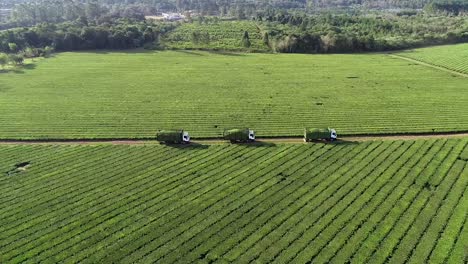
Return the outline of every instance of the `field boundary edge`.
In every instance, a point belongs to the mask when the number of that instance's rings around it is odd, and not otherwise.
[[[153,144],[161,144],[153,138],[105,138],[101,139],[0,139],[0,145],[16,145],[39,144],[79,145],[105,144],[118,145],[130,145]],[[458,138],[468,138],[468,131],[460,131],[456,132],[426,133],[404,133],[382,134],[369,134],[347,135],[342,136],[335,143],[358,142],[385,140],[404,140]],[[299,136],[289,136],[285,137],[258,137],[255,143],[260,144],[289,143],[303,143],[303,137]],[[229,141],[219,138],[193,138],[190,144],[184,145],[187,146],[200,144],[228,144]]]
[[[468,78],[468,74],[463,73],[449,68],[438,65],[433,64],[425,62],[421,60],[416,59],[404,56],[399,54],[391,53],[389,56],[403,60],[419,64],[419,65],[424,66],[443,71],[453,74],[463,77]]]

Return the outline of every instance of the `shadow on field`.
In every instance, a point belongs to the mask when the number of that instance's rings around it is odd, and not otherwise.
[[[97,54],[104,55],[114,52],[110,50],[87,50],[85,51],[77,51],[74,53],[89,54]],[[116,52],[124,52],[126,51],[118,50],[113,51]]]
[[[276,144],[271,142],[254,141],[256,142],[248,143],[231,143],[232,145],[236,145],[248,147],[255,148],[275,147],[276,147]]]
[[[338,140],[333,142],[327,143],[329,144],[340,145],[344,144],[349,145],[357,145],[361,143],[357,141],[344,140],[340,139]]]
[[[208,53],[213,55],[228,56],[237,57],[241,57],[245,56],[245,54],[233,52],[217,50],[203,49],[199,49],[201,50],[172,50],[175,52],[181,53],[189,55],[200,56],[205,56],[207,55],[203,52]]]
[[[27,64],[15,66],[12,68],[4,69],[0,69],[0,74],[5,73],[25,74],[25,70],[32,70],[36,68],[36,65],[32,63],[29,63]]]
[[[162,145],[173,148],[177,149],[192,150],[205,149],[209,148],[209,145],[205,145],[197,143],[193,143],[193,142],[189,144],[167,144],[161,143],[161,145]]]
[[[361,143],[359,141],[355,141],[339,139],[335,141],[315,140],[312,140],[308,142],[311,143],[318,144],[335,145],[357,145]]]
[[[74,53],[91,54],[97,54],[104,55],[117,53],[134,54],[155,53],[158,51],[156,50],[148,50],[141,48],[136,48],[138,49],[120,50],[121,49],[110,50],[104,49],[106,50],[93,50],[77,51]]]
[[[241,57],[245,56],[245,54],[238,53],[226,51],[219,51],[211,50],[207,50],[208,53],[216,55],[226,56]]]
[[[28,64],[23,65],[22,64],[21,69],[30,70],[34,69],[36,68],[36,64],[32,63],[30,63]]]
[[[198,56],[205,56],[205,54],[203,54],[196,50],[173,50],[174,52],[181,53],[189,55]]]
[[[399,54],[403,54],[408,53],[406,54],[416,53],[416,51],[414,50],[400,50],[402,51],[395,52],[391,52],[388,54],[394,55],[395,53],[395,55]]]

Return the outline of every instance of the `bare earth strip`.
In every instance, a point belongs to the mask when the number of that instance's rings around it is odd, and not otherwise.
[[[468,78],[468,74],[466,74],[440,66],[434,65],[418,60],[414,59],[399,55],[393,54],[389,54],[389,56],[396,58],[397,58],[415,63],[428,67],[429,67],[443,71],[460,76],[467,78]]]
[[[99,144],[122,145],[133,145],[156,144],[160,144],[158,141],[146,139],[145,140],[131,139],[110,139],[108,140],[44,140],[40,141],[28,140],[0,140],[0,145],[13,145],[40,144],[47,145],[51,144],[62,145],[94,145]],[[342,137],[335,143],[360,142],[372,141],[391,140],[406,140],[429,139],[456,138],[468,138],[468,132],[461,132],[459,133],[445,133],[423,134],[402,134],[380,135],[366,135],[346,136]],[[301,137],[276,137],[274,138],[257,138],[256,144],[294,143],[304,143],[303,138]],[[227,141],[220,139],[194,139],[191,143],[192,145],[221,144],[229,143]]]

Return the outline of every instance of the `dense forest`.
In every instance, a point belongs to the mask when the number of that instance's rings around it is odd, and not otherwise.
[[[71,23],[69,22],[58,24],[45,23],[29,28],[20,28],[12,30],[0,31],[0,51],[8,53],[23,50],[27,50],[27,48],[40,48],[51,47],[59,51],[83,50],[96,49],[128,49],[142,47],[146,44],[156,45],[159,39],[160,35],[170,30],[173,25],[167,24],[159,24],[157,25],[122,19],[103,25],[90,24],[85,19]]]
[[[379,14],[367,15],[333,14],[328,13],[319,15],[293,14],[282,11],[271,11],[258,14],[254,21],[224,21],[214,18],[207,18],[191,23],[182,24],[164,36],[165,44],[171,48],[194,49],[220,49],[266,51],[300,53],[341,53],[395,50],[433,45],[468,42],[468,21],[463,17],[438,17],[419,15],[405,16]],[[249,36],[250,44],[244,46],[245,36]]]
[[[224,49],[254,51],[258,50],[245,43],[250,43],[249,34],[256,33],[264,44],[261,51],[316,53],[379,51],[400,49],[440,44],[468,42],[467,1],[457,0],[416,1],[380,0],[342,0],[332,1],[310,0],[262,0],[253,1],[241,0],[237,1],[219,0],[167,0],[40,0],[36,1],[18,0],[3,1],[1,8],[12,7],[11,16],[0,24],[0,52],[9,53],[23,52],[25,56],[33,56],[46,48],[61,51],[95,49],[126,49],[143,47],[160,49],[165,48],[177,48],[181,45],[172,45],[177,41],[185,41],[184,47],[207,49]],[[180,11],[191,10],[191,15],[183,22],[151,22],[146,20],[144,16],[156,14],[166,10]],[[231,43],[227,46],[223,44],[223,35],[216,31],[229,32],[229,24],[223,24],[224,28],[219,25],[219,20],[224,21],[237,20],[249,22],[255,30],[241,28],[231,37]],[[353,5],[369,6],[383,8],[412,7],[425,9],[398,9],[391,12],[384,11],[352,8],[345,12],[336,12],[332,10],[312,11],[306,8],[348,6]],[[176,29],[188,23],[194,25],[182,35]]]
[[[398,12],[415,12],[424,8],[426,13],[439,14],[462,15],[466,14],[468,6],[468,0],[239,0],[235,1],[225,0],[67,0],[63,1],[55,0],[8,0],[0,2],[0,8],[10,8],[9,16],[0,16],[0,29],[16,27],[32,26],[41,23],[58,23],[68,21],[72,21],[84,16],[92,20],[99,18],[103,20],[123,17],[142,20],[145,15],[152,15],[162,12],[174,11],[183,12],[190,11],[195,14],[204,16],[211,15],[226,17],[235,17],[242,19],[254,17],[259,13],[271,10],[285,10],[312,13],[323,12],[325,8],[336,8],[330,10],[336,12],[338,7],[348,7],[347,11],[373,8],[391,10],[401,10]]]
[[[468,42],[468,21],[461,17],[435,17],[420,15],[405,16],[380,14],[374,15],[349,15],[343,14],[339,15],[327,14],[313,16],[292,14],[284,12],[266,12],[258,15],[257,20],[268,22],[266,29],[270,40],[276,40],[276,51],[285,52],[318,53],[337,52],[341,53],[346,52],[377,51],[396,50],[430,45]]]
[[[0,8],[13,8],[23,4],[35,6],[57,4],[61,3],[65,5],[83,3],[93,3],[108,7],[122,5],[138,5],[165,11],[179,11],[196,10],[204,12],[217,12],[221,13],[227,9],[240,7],[249,9],[262,10],[266,8],[299,9],[308,9],[323,8],[342,7],[359,6],[375,8],[415,8],[420,9],[434,0],[238,0],[234,1],[226,0],[67,0],[63,1],[51,0],[5,0],[0,3]]]
[[[451,15],[467,15],[468,13],[468,1],[466,0],[455,0],[451,1],[436,1],[432,2],[425,6],[425,10],[430,13],[446,14]]]

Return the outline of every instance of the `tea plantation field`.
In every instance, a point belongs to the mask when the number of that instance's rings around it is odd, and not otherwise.
[[[262,38],[262,29],[252,21],[218,21],[220,22],[203,24],[195,23],[184,23],[180,25],[174,30],[167,35],[163,40],[166,47],[172,49],[206,49],[233,50],[270,51],[269,47],[264,44]],[[208,41],[193,42],[193,32],[198,33],[208,33],[209,37]],[[249,48],[244,48],[241,41],[245,31],[248,32],[251,45]]]
[[[2,145],[0,149],[0,263],[112,263],[121,262],[200,263],[217,262],[302,263],[347,263],[462,263],[466,258],[466,246],[468,242],[468,140],[440,140],[422,141],[382,141],[340,144],[220,145],[197,145],[177,147],[154,145]]]
[[[184,128],[195,137],[219,137],[225,128],[250,127],[256,130],[259,136],[282,136],[301,135],[303,127],[334,127],[342,134],[417,132],[468,131],[468,82],[466,78],[382,54],[340,55],[240,54],[177,51],[157,52],[133,51],[135,52],[65,53],[29,65],[24,69],[0,73],[0,139],[100,138],[152,138],[158,129]]]
[[[414,59],[437,66],[442,67],[462,73],[468,74],[468,44],[459,44],[457,45],[441,46],[435,47],[425,48],[407,51],[397,54],[399,55]]]

